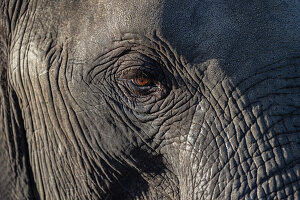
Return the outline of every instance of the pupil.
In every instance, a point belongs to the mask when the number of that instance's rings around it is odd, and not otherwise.
[[[141,79],[138,79],[139,84],[144,85],[147,83],[147,79],[139,78]]]

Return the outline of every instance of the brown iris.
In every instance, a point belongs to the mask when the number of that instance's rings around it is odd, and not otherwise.
[[[138,86],[139,86],[143,87],[141,86],[146,86],[150,84],[151,82],[152,81],[148,78],[144,77],[139,77],[137,78],[131,79],[132,83]]]

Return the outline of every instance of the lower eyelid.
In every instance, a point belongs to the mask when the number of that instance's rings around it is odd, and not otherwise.
[[[133,86],[140,89],[144,89],[149,88],[149,89],[153,87],[148,85],[146,86],[140,86],[136,85],[131,82],[130,82]]]

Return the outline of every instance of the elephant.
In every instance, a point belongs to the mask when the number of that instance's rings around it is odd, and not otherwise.
[[[0,172],[0,199],[143,199],[190,200],[213,199],[300,199],[300,194],[300,5],[298,1],[288,0],[255,0],[251,1],[225,0],[55,0],[0,0]]]

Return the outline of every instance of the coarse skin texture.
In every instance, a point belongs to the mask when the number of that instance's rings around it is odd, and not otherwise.
[[[116,200],[123,199],[150,200],[155,199],[178,200],[226,199],[300,199],[300,10],[300,2],[293,0],[258,0],[250,1],[228,0],[61,0],[0,0],[0,200],[27,199],[97,199]]]

